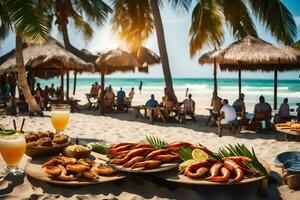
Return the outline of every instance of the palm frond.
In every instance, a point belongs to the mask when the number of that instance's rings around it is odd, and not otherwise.
[[[236,39],[240,39],[248,35],[258,36],[257,35],[257,34],[255,26],[246,6],[243,0],[222,0],[219,5],[222,7],[225,20],[231,29],[233,35]]]
[[[1,26],[9,27],[11,24],[10,20],[9,13],[7,6],[7,2],[3,0],[0,0],[0,20]]]
[[[113,0],[112,3],[114,11],[115,11],[113,15],[112,22],[113,23],[112,30],[117,34],[118,34],[121,40],[127,43],[128,47],[133,51],[137,51],[141,47],[143,43],[152,33],[154,28],[152,12],[148,1],[138,0],[139,1],[125,0]]]
[[[41,11],[37,9],[36,10],[36,5],[34,0],[8,0],[7,3],[7,7],[9,12],[10,18],[14,26],[16,33],[21,35],[32,39],[36,39],[47,38],[48,34],[48,29],[46,25],[46,21],[45,17]]]
[[[277,40],[282,42],[288,45],[292,44],[297,34],[297,29],[295,21],[292,14],[291,13],[283,3],[279,0],[270,0],[266,1],[256,0],[249,0],[249,3],[255,16],[270,30],[272,34]]]
[[[193,159],[192,154],[193,149],[189,147],[184,147],[182,148],[181,148],[175,152],[180,156],[180,158],[184,161]]]
[[[84,21],[84,20],[80,15],[76,15],[74,19],[74,24],[76,29],[81,33],[82,33],[83,37],[87,40],[89,40],[93,37],[93,33],[94,33],[92,28],[88,22]]]
[[[222,42],[224,34],[222,26],[223,17],[220,11],[220,8],[215,1],[207,0],[203,0],[198,2],[194,9],[192,13],[192,24],[190,28],[190,54],[192,57],[201,49],[207,44],[213,46],[220,46]]]
[[[153,146],[157,149],[164,149],[167,143],[167,142],[157,137],[153,136],[146,136],[145,142],[152,145]]]
[[[188,11],[188,9],[189,9],[192,2],[192,0],[168,0],[168,1],[172,7],[172,8],[177,9],[185,9],[183,10]]]
[[[105,21],[110,13],[112,12],[112,10],[109,5],[107,5],[104,1],[100,0],[75,0],[77,1],[73,1],[74,9],[81,13],[84,13],[84,17],[85,15],[87,19],[87,21],[91,21],[97,24],[97,26],[103,26]]]
[[[237,144],[235,145],[229,145],[219,149],[219,151],[217,155],[218,157],[222,158],[234,156],[245,156],[251,159],[252,161],[248,163],[245,163],[246,166],[253,171],[263,176],[268,176],[268,173],[264,167],[258,159],[255,153],[253,147],[251,151],[244,145]]]

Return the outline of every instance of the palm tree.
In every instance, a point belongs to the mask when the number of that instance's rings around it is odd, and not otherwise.
[[[159,8],[159,5],[162,5],[162,1],[156,0],[112,0],[114,9],[115,10],[113,18],[113,30],[119,34],[121,39],[127,42],[129,47],[133,52],[137,52],[140,47],[141,47],[143,42],[150,36],[153,31],[155,26],[156,33],[162,65],[166,87],[171,88],[173,93],[172,78],[169,63],[165,39],[163,26]],[[176,9],[179,8],[187,10],[190,5],[192,0],[171,0],[167,1]]]
[[[86,55],[81,51],[71,44],[68,33],[68,25],[70,21],[71,21],[76,29],[83,34],[85,40],[90,40],[93,35],[93,30],[91,22],[95,24],[97,27],[101,27],[104,23],[108,15],[112,10],[104,1],[100,0],[44,0],[38,0],[39,10],[43,10],[48,17],[48,25],[52,24],[55,15],[56,19],[55,24],[56,24],[63,37],[65,48],[77,56],[88,62],[94,61],[97,57],[93,55]]]
[[[34,112],[38,110],[38,107],[36,102],[32,95],[27,82],[23,57],[23,49],[22,47],[24,39],[29,40],[33,40],[42,39],[46,38],[48,34],[48,30],[44,19],[45,19],[41,12],[36,9],[36,5],[34,0],[0,0],[1,21],[1,25],[4,31],[2,32],[7,32],[7,29],[12,28],[16,35],[16,61],[18,68],[18,75],[19,85],[24,94],[26,103],[28,104],[29,110],[30,112]]]
[[[198,1],[192,12],[192,23],[190,29],[190,53],[192,57],[206,45],[209,45],[215,47],[219,47],[222,43],[224,35],[223,24],[230,28],[232,34],[236,39],[240,39],[245,36],[251,34],[249,35],[257,36],[256,28],[251,17],[250,10],[254,15],[271,33],[277,40],[286,44],[291,44],[296,36],[296,25],[292,15],[280,0],[272,0],[268,1],[254,0],[198,0]]]

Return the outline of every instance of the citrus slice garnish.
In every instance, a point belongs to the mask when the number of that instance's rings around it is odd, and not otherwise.
[[[190,165],[195,162],[197,162],[193,159],[189,159],[191,160],[187,160],[183,162],[179,165],[179,171],[182,171],[183,170]]]
[[[206,161],[209,157],[207,153],[200,149],[194,149],[192,152],[192,156],[194,160],[199,161]]]

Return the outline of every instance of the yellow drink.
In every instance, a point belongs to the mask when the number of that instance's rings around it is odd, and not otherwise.
[[[24,154],[26,149],[26,143],[23,135],[12,135],[10,136],[1,136],[0,139],[0,151],[3,158],[8,166],[13,167],[18,166],[18,165]]]
[[[66,127],[69,121],[70,115],[69,111],[63,111],[55,110],[57,111],[52,111],[51,114],[51,120],[54,128],[58,131],[63,131]]]

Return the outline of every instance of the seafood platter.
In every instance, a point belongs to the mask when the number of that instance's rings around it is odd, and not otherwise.
[[[163,172],[156,174],[167,180],[180,183],[217,185],[228,184],[237,184],[253,182],[261,180],[267,177],[270,173],[270,169],[267,163],[257,158],[253,149],[251,150],[247,149],[245,145],[231,145],[219,149],[219,152],[215,153],[200,144],[196,145],[186,142],[179,142],[167,143],[157,138],[151,137],[147,137],[146,142],[134,143],[122,143],[111,145],[106,149],[107,161],[109,165],[118,170],[133,173],[150,173]],[[92,149],[97,151],[97,147]]]
[[[59,135],[49,131],[41,131],[37,133],[29,133],[25,136],[27,145],[26,150],[26,154],[31,157],[26,164],[25,169],[26,174],[36,179],[51,183],[63,185],[88,185],[95,184],[122,179],[126,177],[117,174],[115,169],[109,166],[102,160],[98,159],[99,153],[91,152],[91,148],[78,144],[70,144],[70,138],[65,135]]]

